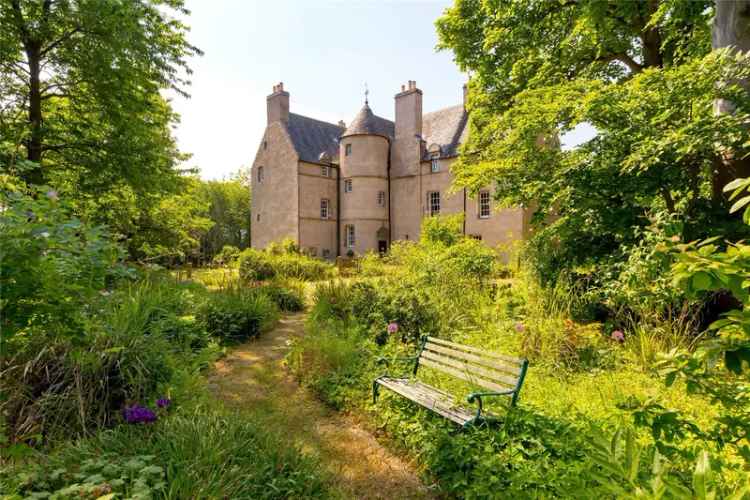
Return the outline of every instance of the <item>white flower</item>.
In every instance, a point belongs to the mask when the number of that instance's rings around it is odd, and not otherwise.
[[[50,235],[50,233],[46,231],[45,231],[41,233],[40,232],[40,236],[45,237],[43,238],[48,238]]]

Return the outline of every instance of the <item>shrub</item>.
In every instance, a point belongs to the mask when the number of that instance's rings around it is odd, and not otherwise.
[[[68,456],[63,459],[56,457],[49,464],[29,466],[10,481],[6,478],[0,479],[0,483],[6,482],[17,494],[30,498],[48,498],[57,499],[80,498],[96,498],[121,496],[127,498],[151,498],[156,495],[161,495],[165,490],[165,469],[159,465],[155,465],[155,455],[130,455],[125,456],[109,453],[105,453],[99,456],[89,455],[83,460],[68,462]]]
[[[481,242],[470,238],[464,238],[446,250],[441,260],[444,266],[454,266],[457,274],[472,278],[482,282],[489,278],[493,275],[497,258],[497,254]]]
[[[261,288],[262,292],[266,294],[279,308],[281,311],[292,312],[302,311],[304,308],[304,288],[299,284],[288,281],[275,281]]]
[[[422,244],[441,244],[447,246],[457,243],[461,238],[463,219],[463,214],[456,214],[452,215],[441,215],[422,218],[421,237]]]
[[[295,252],[277,251],[261,251],[253,249],[247,249],[240,255],[240,277],[247,281],[258,281],[271,279],[277,276],[281,277],[294,278],[307,281],[313,281],[325,279],[332,277],[334,273],[334,268],[330,263]]]
[[[386,270],[383,258],[378,254],[372,251],[370,251],[360,258],[358,264],[359,269],[358,274],[364,277],[378,277],[385,274]]]
[[[0,205],[2,209],[0,248],[0,288],[2,292],[0,303],[0,325],[5,339],[31,328],[41,328],[56,332],[58,336],[77,336],[81,334],[86,320],[86,308],[120,277],[133,276],[133,271],[119,264],[125,253],[121,247],[110,240],[106,228],[85,223],[76,217],[70,204],[58,199],[57,193],[50,188],[39,188],[31,194],[9,185],[5,176],[0,176]]]
[[[398,332],[402,340],[415,342],[423,335],[436,335],[440,330],[438,312],[431,301],[426,291],[413,282],[406,282],[394,280],[381,280],[374,284],[368,283],[357,283],[351,286],[351,311],[358,323],[369,332],[370,337],[382,344],[386,341],[388,335],[386,328],[389,323],[396,323],[398,327]]]
[[[241,253],[239,260],[239,270],[241,279],[248,281],[259,281],[274,278],[276,271],[272,265],[270,256],[264,252],[254,249],[248,248]]]
[[[179,364],[178,360],[186,350],[201,348],[207,344],[206,334],[193,321],[182,316],[195,299],[194,288],[156,279],[130,285],[92,304],[93,314],[88,317],[85,329],[80,336],[70,339],[38,328],[5,344],[4,363],[0,372],[6,396],[0,403],[0,410],[6,417],[10,435],[14,439],[38,442],[43,438],[83,434],[119,421],[119,413],[127,401],[146,400],[170,384]]]
[[[313,308],[310,317],[312,322],[319,323],[324,323],[330,320],[342,322],[346,322],[350,319],[352,303],[351,300],[351,287],[343,281],[338,280],[320,283],[316,285],[313,295]]]
[[[299,246],[293,239],[289,238],[284,238],[283,240],[270,243],[266,250],[269,254],[276,255],[283,255],[300,254],[300,250]]]
[[[234,288],[225,290],[213,292],[198,313],[199,321],[212,336],[228,342],[239,342],[258,337],[262,331],[267,330],[276,320],[278,316],[278,309],[268,296],[255,289]]]
[[[230,245],[224,245],[220,252],[215,255],[211,263],[215,266],[231,266],[237,263],[240,256],[240,251],[237,247]]]

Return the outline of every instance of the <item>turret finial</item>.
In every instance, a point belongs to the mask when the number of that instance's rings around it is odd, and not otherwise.
[[[367,82],[366,81],[364,85],[365,87],[365,93],[364,91],[365,97],[365,104],[368,105],[369,105],[368,99],[369,93]]]

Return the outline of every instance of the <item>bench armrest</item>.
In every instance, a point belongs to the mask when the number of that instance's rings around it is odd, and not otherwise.
[[[391,362],[396,362],[415,361],[417,358],[417,356],[403,357],[388,358],[381,356],[376,361],[377,364],[383,364],[387,366],[391,364]]]

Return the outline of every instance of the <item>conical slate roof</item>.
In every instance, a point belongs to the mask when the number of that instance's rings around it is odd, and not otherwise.
[[[342,136],[342,137],[354,135],[379,135],[388,138],[393,138],[394,134],[394,122],[374,115],[366,101],[362,108],[352,121]]]

